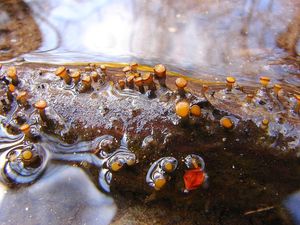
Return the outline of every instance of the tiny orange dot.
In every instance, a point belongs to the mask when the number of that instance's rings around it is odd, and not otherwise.
[[[265,76],[264,76],[260,78],[260,82],[263,86],[267,86],[270,81],[270,78]]]
[[[30,127],[30,125],[25,123],[26,124],[24,124],[20,126],[20,130],[23,132],[29,131]]]
[[[32,153],[30,150],[26,150],[22,152],[22,159],[24,160],[28,160],[32,159],[33,154]]]
[[[138,66],[138,63],[137,62],[134,62],[130,63],[130,68],[134,70],[136,70]]]
[[[140,77],[138,77],[134,79],[135,85],[137,85],[139,87],[143,85],[142,80],[142,78]]]
[[[19,100],[23,98],[26,98],[27,96],[27,92],[26,91],[22,91],[17,95],[16,99]]]
[[[11,92],[14,92],[15,90],[15,86],[13,84],[9,84],[8,86],[8,90]]]
[[[125,66],[122,71],[125,73],[129,72],[130,70],[131,72],[131,67],[129,66]]]
[[[181,78],[177,78],[175,82],[176,86],[179,88],[183,88],[187,86],[187,80],[185,78],[179,77]]]
[[[232,84],[236,82],[236,79],[233,77],[227,77],[226,79],[227,83],[228,83]]]
[[[91,83],[91,79],[90,76],[85,76],[82,78],[82,82],[85,84],[90,84]]]
[[[64,73],[66,70],[67,69],[63,66],[59,66],[61,67],[58,67],[55,73],[57,76],[61,76],[63,72]]]
[[[8,77],[13,78],[15,78],[17,76],[17,72],[16,67],[12,66],[13,67],[9,67],[7,70],[7,73]]]
[[[106,69],[106,66],[104,65],[100,65],[100,69],[103,71],[107,70]]]
[[[223,117],[220,121],[221,126],[225,127],[223,128],[231,129],[233,126],[233,122],[227,117]]]
[[[201,116],[201,110],[200,106],[196,105],[192,105],[190,109],[191,116],[192,115],[197,117]]]
[[[189,113],[189,103],[188,103],[184,101],[180,102],[179,101],[176,105],[175,110],[177,115],[181,117],[187,117]]]
[[[166,75],[166,68],[163,64],[159,64],[154,67],[154,71],[155,75],[157,75],[159,77],[165,77]]]
[[[34,105],[34,107],[40,110],[42,110],[46,108],[47,106],[47,102],[44,100],[41,100],[37,101]]]
[[[135,77],[132,75],[131,75],[127,77],[127,82],[131,83],[132,82],[133,82]]]
[[[76,71],[70,75],[72,78],[79,78],[81,74],[79,71]]]
[[[264,125],[268,125],[269,124],[269,120],[267,119],[263,119],[262,124]]]
[[[152,73],[146,73],[142,75],[142,79],[144,83],[148,85],[148,84],[152,83],[153,79],[152,75],[150,74]]]

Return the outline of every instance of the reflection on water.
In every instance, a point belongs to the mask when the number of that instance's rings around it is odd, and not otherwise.
[[[49,168],[43,178],[33,185],[15,190],[14,189],[8,190],[0,184],[0,205],[1,209],[0,218],[0,224],[6,225],[25,224],[39,224],[43,225],[56,224],[92,224],[105,225],[109,224],[116,212],[116,208],[111,198],[106,196],[99,191],[90,180],[88,176],[79,168],[71,167],[56,166],[55,168]]]
[[[117,59],[127,61],[133,58],[143,59],[145,63],[159,62],[194,71],[193,76],[200,76],[199,73],[213,74],[214,76],[230,74],[239,75],[241,80],[255,80],[263,74],[268,75],[280,82],[299,83],[299,69],[286,66],[272,66],[268,64],[277,64],[285,54],[283,50],[277,47],[278,35],[286,31],[291,22],[298,23],[296,16],[299,11],[294,0],[285,1],[281,0],[210,1],[200,1],[190,0],[183,3],[175,1],[137,1],[131,0],[95,1],[86,1],[30,0],[29,3],[34,12],[44,34],[44,41],[40,51],[56,49],[50,53],[60,56],[60,60],[98,60]],[[47,55],[42,59],[40,54],[31,54],[26,57],[28,60],[47,60]],[[60,55],[67,52],[65,56]]]

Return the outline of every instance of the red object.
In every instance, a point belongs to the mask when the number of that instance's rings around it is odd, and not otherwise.
[[[188,191],[196,189],[202,185],[205,179],[205,175],[203,171],[199,168],[194,168],[196,169],[192,169],[185,171],[184,178],[185,187]]]

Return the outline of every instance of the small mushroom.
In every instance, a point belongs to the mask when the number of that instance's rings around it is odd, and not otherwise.
[[[66,68],[63,66],[61,66],[57,68],[56,73],[55,71],[56,76],[58,76],[65,81],[66,84],[70,84],[71,82],[71,78],[68,73]]]
[[[115,160],[115,161],[111,163],[110,168],[112,171],[116,172],[120,170],[123,166],[124,163],[120,160]]]
[[[78,84],[80,80],[81,75],[80,71],[77,71],[73,72],[70,76],[73,80],[74,84]]]
[[[99,78],[99,74],[95,71],[94,71],[93,72],[92,71],[90,75],[95,83],[96,82],[97,82]]]
[[[261,77],[260,78],[260,82],[264,88],[268,88],[267,87],[270,81],[270,78],[265,76]]]
[[[91,77],[86,75],[82,78],[83,90],[83,92],[87,91],[91,89]]]
[[[175,107],[175,111],[178,116],[182,118],[187,118],[189,114],[190,110],[190,107],[188,102],[184,101],[181,101],[177,103]]]
[[[33,137],[32,133],[31,132],[30,125],[26,123],[24,124],[19,127],[20,131],[22,131],[26,138],[27,137],[28,139],[32,139]]]
[[[267,129],[269,124],[269,120],[267,119],[263,119],[261,124],[261,128],[265,130]]]
[[[178,165],[178,161],[173,157],[163,157],[154,162],[149,169],[146,176],[146,182],[157,191],[161,190],[171,178],[171,173],[174,172]]]
[[[42,121],[47,122],[48,122],[48,119],[45,112],[45,108],[47,107],[47,102],[44,100],[41,100],[37,101],[34,105],[34,106],[37,110],[38,109],[40,116],[42,120]]]
[[[178,90],[178,94],[183,97],[184,95],[185,97],[185,91],[184,89],[187,85],[187,80],[184,78],[180,77],[176,79],[175,82],[176,85]]]
[[[247,94],[246,99],[247,103],[250,104],[252,103],[254,96],[253,94]]]
[[[126,74],[124,75],[129,75],[131,71],[131,67],[130,66],[126,66],[121,70]]]
[[[132,75],[129,75],[126,79],[126,83],[128,88],[133,89],[134,87],[134,78],[136,78]]]
[[[166,67],[164,65],[160,64],[159,64],[155,66],[153,70],[154,70],[154,73],[159,82],[160,85],[164,87],[166,86]]]
[[[236,79],[235,78],[230,76],[231,77],[227,77],[226,80],[227,84],[226,82],[227,90],[230,91],[231,91],[236,81]]]
[[[101,75],[102,78],[105,78],[107,75],[107,67],[104,65],[100,65]]]
[[[7,97],[9,101],[13,101],[14,95],[13,97],[13,93],[15,90],[15,86],[13,84],[9,84],[8,86],[7,93]]]
[[[228,117],[223,117],[222,119],[221,117],[220,124],[221,126],[227,129],[229,129],[233,128],[234,124],[230,118]]]
[[[15,66],[11,66],[13,67],[9,67],[7,70],[7,75],[10,79],[11,77],[12,84],[16,86],[18,85],[19,81],[17,74],[17,70]]]
[[[138,68],[138,63],[136,62],[131,62],[129,66],[130,66],[131,70],[131,71],[136,73]]]
[[[17,95],[16,99],[21,105],[26,106],[28,103],[28,93],[26,91],[22,91]]]
[[[123,79],[119,79],[121,80],[118,80],[118,85],[121,90],[123,90],[125,87],[126,83]]]
[[[200,106],[199,106],[195,104],[191,106],[190,109],[190,113],[192,116],[199,117],[201,116],[201,110]]]
[[[275,84],[273,88],[275,95],[278,96],[279,91],[282,90],[282,86],[279,84]]]
[[[148,90],[150,90],[150,94],[149,97],[154,97],[155,95],[156,88],[155,84],[153,80],[153,75],[151,73],[147,72],[146,74],[145,72],[142,76],[142,80],[144,85],[148,87]]]
[[[141,94],[145,93],[145,90],[143,85],[143,81],[141,77],[136,77],[138,78],[134,78],[134,82],[135,84],[138,88],[140,93],[143,93]]]

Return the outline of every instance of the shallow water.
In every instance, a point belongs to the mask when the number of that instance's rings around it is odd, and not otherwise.
[[[286,31],[289,24],[298,22],[296,16],[299,12],[299,4],[294,0],[284,0],[206,1],[199,1],[189,0],[184,3],[171,1],[148,1],[120,0],[82,1],[32,0],[28,2],[43,33],[43,41],[39,50],[34,53],[25,55],[25,59],[31,61],[108,61],[122,61],[126,62],[137,59],[139,62],[151,64],[158,62],[166,64],[174,70],[182,71],[185,75],[213,80],[231,74],[237,77],[239,81],[247,82],[256,81],[260,75],[268,75],[276,82],[300,85],[299,72],[299,63],[293,66],[282,63],[283,58],[289,54],[277,46],[277,40],[280,34]],[[295,47],[299,53],[300,47],[299,40]]]

